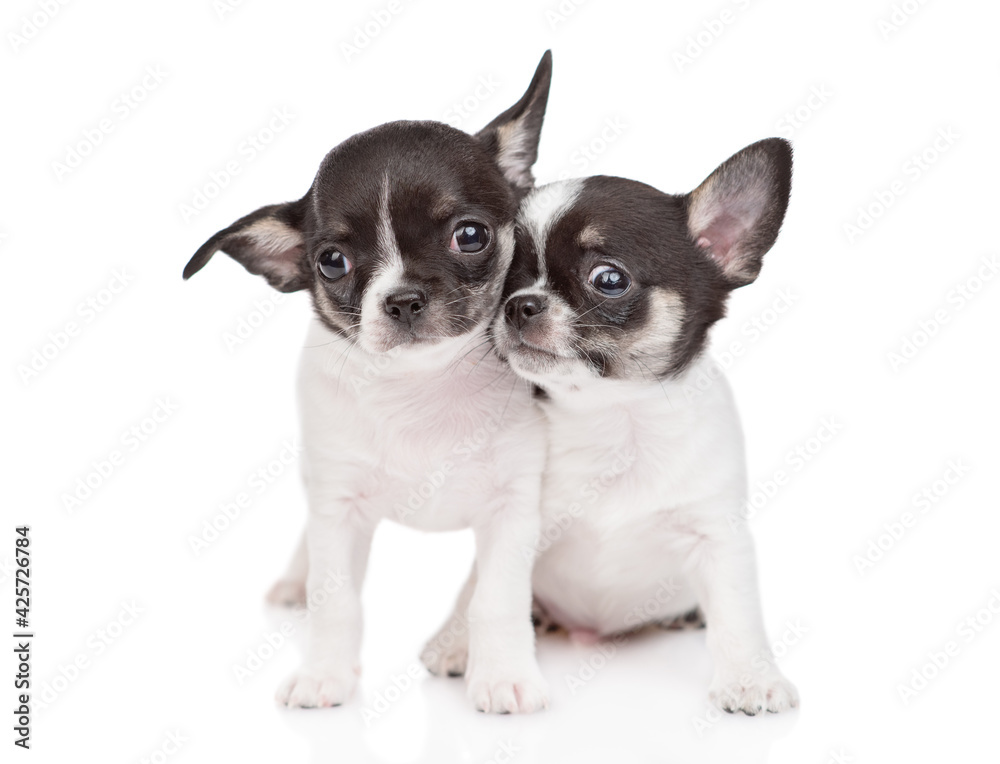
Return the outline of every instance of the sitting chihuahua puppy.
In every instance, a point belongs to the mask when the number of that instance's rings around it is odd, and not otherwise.
[[[677,623],[700,608],[707,623],[707,640],[716,665],[709,696],[726,711],[778,712],[798,705],[796,690],[775,665],[763,628],[752,541],[745,524],[733,527],[729,520],[744,507],[747,492],[742,432],[730,389],[706,352],[708,329],[723,316],[729,291],[754,281],[782,223],[790,192],[792,157],[789,143],[771,138],[749,146],[726,161],[689,195],[667,195],[641,183],[609,176],[567,181],[536,189],[523,201],[518,221],[518,250],[507,288],[508,298],[493,327],[495,346],[519,375],[535,384],[548,421],[548,459],[543,484],[543,536],[532,577],[536,603],[554,623],[593,638],[632,630],[651,623]],[[452,674],[461,672],[464,646],[458,645],[443,663]],[[716,380],[707,390],[695,381]]]
[[[198,272],[219,249],[282,292],[309,290],[315,315],[301,358],[299,387],[305,482],[309,507],[304,553],[294,569],[305,575],[312,605],[304,666],[278,691],[278,702],[294,707],[336,706],[348,699],[357,683],[362,625],[360,593],[374,528],[386,517],[425,530],[473,529],[476,538],[478,583],[469,603],[468,692],[477,709],[495,712],[530,712],[546,706],[546,687],[534,660],[530,580],[531,562],[519,550],[537,542],[544,429],[528,388],[492,353],[482,353],[514,252],[514,220],[519,199],[533,184],[532,173],[551,78],[551,57],[546,52],[524,97],[474,136],[437,122],[394,122],[354,136],[327,154],[308,193],[297,201],[263,207],[213,235],[186,265],[185,279]],[[319,590],[329,572],[346,573],[348,582],[331,593]],[[475,451],[462,445],[485,429],[491,437]]]

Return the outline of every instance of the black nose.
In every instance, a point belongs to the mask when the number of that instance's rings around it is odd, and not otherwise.
[[[520,330],[536,316],[544,311],[548,307],[544,296],[536,294],[526,294],[510,297],[505,306],[505,314],[507,321]]]
[[[387,314],[392,318],[399,321],[410,328],[424,311],[427,300],[426,295],[419,289],[405,289],[391,293],[385,297],[384,308]]]

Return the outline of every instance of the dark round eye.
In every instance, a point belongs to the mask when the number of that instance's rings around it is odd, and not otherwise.
[[[331,249],[322,253],[318,262],[318,267],[322,275],[327,279],[332,281],[340,279],[353,269],[352,263],[338,250]]]
[[[485,249],[489,242],[489,235],[486,227],[481,224],[473,222],[463,222],[458,225],[454,232],[449,246],[451,250],[464,253],[477,253]]]
[[[623,272],[611,266],[603,265],[593,269],[589,277],[589,283],[601,293],[609,297],[618,297],[622,295],[629,289],[631,282],[630,278]]]

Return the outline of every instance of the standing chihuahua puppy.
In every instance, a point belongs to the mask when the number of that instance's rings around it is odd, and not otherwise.
[[[716,668],[709,696],[726,711],[781,711],[797,705],[797,691],[776,667],[763,629],[752,541],[745,525],[728,522],[744,506],[747,492],[742,432],[729,388],[705,351],[708,329],[723,315],[730,290],[753,282],[777,236],[787,206],[792,168],[790,144],[773,138],[748,147],[725,162],[692,193],[676,197],[632,181],[607,176],[568,181],[537,189],[524,200],[519,217],[517,259],[508,284],[509,297],[493,328],[496,347],[518,374],[537,385],[549,425],[549,453],[543,489],[543,537],[533,576],[534,596],[550,618],[570,630],[608,636],[652,623],[669,623],[700,606]],[[707,390],[695,380],[715,379]]]
[[[514,252],[514,219],[519,198],[534,184],[531,175],[550,84],[551,58],[546,52],[524,97],[475,136],[435,122],[394,122],[350,138],[327,154],[308,193],[301,200],[261,208],[211,237],[186,265],[185,279],[198,271],[220,249],[282,291],[310,290],[315,316],[301,359],[299,393],[309,514],[302,568],[313,605],[305,664],[278,692],[279,702],[296,707],[338,706],[352,694],[358,674],[361,633],[360,592],[374,528],[384,517],[426,530],[473,529],[476,537],[478,582],[469,604],[469,695],[480,711],[531,712],[546,705],[546,689],[534,659],[529,561],[519,550],[536,542],[544,432],[527,387],[492,353],[482,353]],[[347,574],[349,582],[331,593],[320,590],[330,571]],[[492,435],[477,451],[462,445],[485,430]]]

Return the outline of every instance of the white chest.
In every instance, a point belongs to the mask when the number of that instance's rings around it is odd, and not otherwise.
[[[723,492],[738,493],[744,480],[742,440],[736,411],[724,382],[714,392],[690,402],[681,398],[681,380],[669,389],[650,389],[647,395],[614,396],[615,390],[566,403],[558,399],[546,405],[549,441],[548,461],[543,486],[543,541],[534,576],[536,595],[567,625],[607,632],[624,629],[633,604],[649,601],[671,580],[682,585],[669,602],[661,603],[664,615],[693,605],[693,594],[683,586],[683,560],[717,506],[715,499]]]
[[[300,403],[308,485],[319,483],[331,497],[348,502],[373,520],[384,518],[429,530],[448,530],[473,525],[478,511],[500,498],[514,476],[540,469],[544,456],[542,420],[532,402],[529,388],[492,355],[465,352],[478,343],[465,341],[424,356],[367,356],[359,347],[312,355],[308,346],[303,357],[300,376]]]

